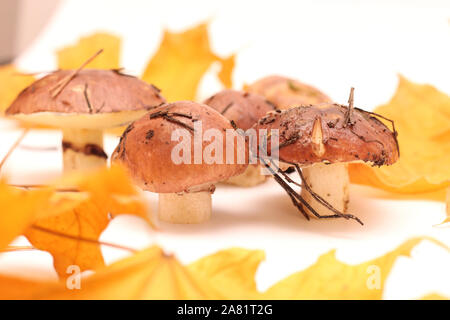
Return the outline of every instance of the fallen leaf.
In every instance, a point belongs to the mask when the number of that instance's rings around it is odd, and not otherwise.
[[[224,298],[211,287],[207,280],[191,272],[185,267],[173,256],[165,254],[159,247],[154,246],[100,269],[94,274],[82,280],[80,290],[70,290],[62,288],[43,297],[47,299],[98,299],[102,300],[111,299],[143,299],[219,299]]]
[[[148,209],[141,200],[139,191],[133,183],[124,167],[116,163],[107,168],[101,168],[95,171],[88,171],[83,174],[79,172],[66,174],[63,178],[56,181],[53,185],[56,188],[76,188],[80,191],[89,193],[93,202],[109,211],[112,215],[123,214],[132,214],[138,216],[154,227],[153,223],[149,218]]]
[[[0,91],[0,115],[3,115],[4,111],[8,108],[20,92],[34,82],[35,78],[30,75],[21,75],[14,65],[6,65],[4,66],[0,66],[0,84],[1,82]]]
[[[96,269],[104,265],[101,249],[98,240],[101,234],[109,224],[110,219],[109,215],[130,214],[136,215],[144,219],[153,226],[147,215],[148,211],[142,200],[138,196],[138,192],[132,183],[124,169],[118,165],[114,165],[110,168],[103,168],[85,173],[76,172],[67,175],[54,183],[53,188],[58,189],[76,189],[80,191],[78,196],[74,198],[75,194],[68,193],[60,194],[59,205],[54,209],[61,208],[57,211],[49,210],[39,216],[33,227],[29,228],[25,234],[30,243],[37,248],[48,252],[53,256],[55,269],[60,277],[67,277],[67,268],[72,265],[78,265],[82,271]],[[61,236],[61,234],[72,237],[70,238]],[[90,243],[82,239],[90,239]],[[61,210],[66,207],[66,211]]]
[[[120,56],[121,40],[119,37],[106,33],[95,33],[95,34],[85,37],[80,38],[77,43],[71,46],[68,46],[62,49],[57,52],[58,68],[61,69],[75,69],[79,68],[81,64],[91,57],[93,53],[97,52],[98,50],[103,49],[103,53],[97,57],[91,62],[89,63],[88,67],[94,69],[118,69],[120,66]]]
[[[348,265],[337,260],[335,256],[335,249],[321,256],[315,264],[304,270],[289,276],[268,289],[264,294],[264,298],[269,299],[360,299],[364,300],[381,299],[383,294],[385,280],[388,276],[394,263],[399,256],[409,256],[411,251],[417,244],[423,240],[429,240],[448,249],[450,249],[433,239],[424,237],[425,238],[416,238],[408,240],[392,251],[383,256],[358,265]]]
[[[261,250],[249,250],[238,248],[226,249],[205,257],[189,265],[188,268],[192,273],[200,275],[209,280],[220,293],[228,299],[255,299],[260,298],[260,294],[257,289],[255,279],[255,275],[258,267],[265,258],[265,253]]]
[[[21,278],[13,276],[0,275],[0,300],[28,300],[38,298],[42,296],[42,292],[44,288],[46,289],[51,288],[54,290],[59,287],[57,283],[53,282],[35,281]]]
[[[26,231],[25,235],[30,242],[35,248],[49,252],[54,257],[53,265],[59,276],[63,278],[71,274],[66,272],[68,267],[74,265],[78,266],[82,271],[87,270],[93,270],[105,265],[99,243],[92,243],[80,240],[75,240],[78,238],[98,240],[101,234],[107,226],[109,222],[108,213],[91,201],[86,201],[75,208],[71,210],[36,221],[33,226]],[[36,228],[43,228],[53,232],[43,231]],[[58,235],[62,234],[74,237],[70,238]]]
[[[395,121],[395,126],[399,133],[400,155],[399,161],[393,165],[378,168],[359,163],[350,164],[349,170],[351,182],[377,187],[392,192],[416,194],[438,190],[450,186],[450,97],[440,92],[430,85],[421,85],[413,83],[400,76],[397,92],[388,104],[376,108],[375,112]]]
[[[234,54],[229,57],[220,61],[222,61],[222,67],[218,75],[219,80],[221,81],[226,88],[232,88],[233,84],[232,79],[232,74],[234,70],[235,64],[235,54]]]
[[[49,200],[52,194],[50,189],[27,191],[8,186],[5,181],[0,181],[0,206],[1,210],[0,217],[0,249],[4,248],[15,238],[23,233],[26,229],[34,220],[39,211],[39,208],[43,207]]]
[[[449,298],[447,298],[441,295],[434,293],[430,294],[429,294],[421,298],[421,300],[449,300]]]
[[[447,216],[445,220],[444,219],[444,223],[449,222],[450,222],[450,187],[447,188],[446,199],[446,212]]]
[[[176,33],[165,31],[159,48],[148,64],[143,74],[142,79],[147,82],[157,85],[162,91],[165,97],[168,101],[191,100],[195,100],[198,85],[201,79],[213,62],[220,62],[222,65],[222,69],[219,75],[220,79],[226,87],[231,86],[231,75],[234,64],[234,56],[224,59],[220,58],[211,51],[207,27],[208,25],[204,23],[180,33]]]
[[[379,258],[357,265],[348,265],[336,260],[334,250],[320,257],[314,265],[300,272],[294,274],[277,283],[263,294],[257,292],[254,278],[256,269],[265,256],[261,250],[230,249],[223,250],[194,262],[188,267],[184,267],[174,256],[165,254],[161,248],[154,246],[136,253],[109,266],[99,268],[94,274],[81,278],[79,291],[67,289],[66,282],[39,282],[0,275],[0,299],[7,299],[140,299],[254,299],[258,298],[269,299],[382,299],[384,283],[393,265],[399,256],[409,256],[412,249],[423,240],[429,240],[449,250],[449,248],[435,240],[427,237],[409,239],[392,251]],[[424,299],[433,299],[444,298],[435,294],[424,296]]]

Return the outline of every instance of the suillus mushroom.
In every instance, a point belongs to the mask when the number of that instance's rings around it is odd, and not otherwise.
[[[255,128],[280,129],[279,154],[280,161],[295,166],[302,180],[301,198],[305,201],[301,203],[301,210],[312,215],[331,218],[338,217],[352,218],[352,215],[345,215],[349,199],[348,189],[349,185],[347,166],[348,162],[356,162],[363,161],[375,166],[390,165],[396,162],[399,156],[399,150],[395,128],[391,131],[379,118],[391,121],[379,115],[353,107],[352,93],[349,106],[330,103],[322,104],[315,106],[302,106],[279,112],[272,113],[261,119]]]
[[[62,145],[63,149],[63,166],[65,171],[76,169],[87,169],[106,164],[107,156],[103,149],[103,130],[114,127],[125,125],[140,117],[151,109],[164,103],[165,99],[161,96],[157,88],[134,77],[122,73],[118,70],[103,70],[87,69],[85,70],[58,70],[38,80],[22,91],[6,111],[6,115],[31,123],[61,128],[63,133]]]
[[[136,184],[145,190],[159,194],[158,216],[161,221],[184,224],[193,223],[200,223],[209,219],[211,214],[211,195],[215,190],[215,184],[236,175],[243,173],[247,167],[248,157],[244,157],[243,161],[239,161],[238,154],[245,155],[247,148],[244,138],[241,145],[227,139],[226,130],[234,130],[229,121],[218,112],[206,105],[188,101],[181,101],[162,106],[145,115],[140,119],[132,123],[125,131],[112,157],[113,161],[119,161],[127,167]],[[226,161],[227,153],[231,145],[233,152],[233,161]],[[205,137],[212,132],[214,136],[210,144]],[[216,147],[214,151],[210,148],[213,143]]]
[[[299,81],[282,76],[272,75],[263,78],[246,87],[246,91],[263,96],[268,100],[275,104],[279,109],[283,110],[302,105],[308,105],[313,104],[313,105],[326,102],[331,102],[330,98],[319,90],[309,85],[303,83]]]
[[[224,116],[235,123],[236,127],[245,131],[249,129],[262,117],[268,112],[276,110],[276,108],[272,103],[266,100],[262,96],[246,92],[228,89],[217,93],[204,101],[204,103],[221,113]],[[268,175],[262,174],[261,171],[260,165],[256,164],[248,166],[246,170],[243,174],[229,178],[225,182],[236,185],[248,187],[256,185],[265,181]]]

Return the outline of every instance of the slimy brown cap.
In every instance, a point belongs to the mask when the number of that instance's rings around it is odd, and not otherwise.
[[[144,190],[160,193],[171,193],[195,191],[204,190],[213,190],[215,183],[244,172],[247,166],[248,159],[246,156],[244,164],[237,164],[236,156],[232,164],[226,164],[226,143],[234,142],[226,140],[226,129],[234,130],[229,121],[218,112],[206,105],[188,101],[179,101],[155,109],[130,125],[123,135],[119,144],[113,154],[112,159],[123,163],[129,170],[136,183]],[[204,134],[208,129],[215,129],[224,141],[220,145],[223,154],[222,163],[206,163],[204,158],[200,164],[195,164],[194,153],[195,153],[194,134]],[[185,129],[190,140],[188,144],[190,148],[189,163],[182,162],[177,165],[172,158],[172,153],[175,147],[180,144],[183,140],[172,141],[172,133],[178,129]],[[204,141],[201,136],[201,155],[212,142]],[[234,156],[239,152],[247,152],[247,147],[244,143],[244,150],[240,150],[237,143],[234,143]],[[201,121],[202,132],[194,132],[196,121]]]
[[[256,94],[234,90],[224,90],[207,99],[204,103],[218,111],[229,120],[233,120],[238,128],[245,130],[250,128],[262,117],[268,112],[274,111],[276,107],[262,96]]]
[[[53,94],[58,87],[71,76],[73,70],[58,70],[38,80],[22,91],[6,112],[7,115],[14,116],[23,120],[42,124],[66,127],[79,127],[83,128],[84,124],[89,128],[96,126],[92,121],[85,121],[87,115],[93,115],[96,122],[100,119],[99,114],[125,113],[121,124],[120,116],[115,119],[110,118],[110,124],[100,124],[100,126],[111,127],[129,122],[126,116],[129,112],[146,111],[162,104],[166,100],[159,94],[159,89],[132,76],[123,74],[118,70],[106,70],[86,69],[80,71],[70,79],[57,96]],[[74,116],[82,116],[83,121],[73,121]]]
[[[302,106],[279,112],[272,113],[261,119],[255,127],[257,129],[279,129],[280,140],[279,151],[280,160],[291,163],[295,163],[305,166],[318,162],[333,163],[359,161],[369,162],[377,166],[394,164],[400,156],[395,132],[393,132],[372,113],[356,108],[350,109],[346,106],[327,103],[315,106]],[[269,145],[268,150],[273,147]]]
[[[275,104],[278,108],[283,110],[302,105],[318,104],[332,101],[329,97],[317,89],[311,86],[296,80],[281,76],[274,75],[265,77],[255,82],[247,87],[246,91],[264,96],[268,100]]]

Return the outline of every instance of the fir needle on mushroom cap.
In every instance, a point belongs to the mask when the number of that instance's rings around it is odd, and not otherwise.
[[[86,63],[77,70],[58,70],[38,80],[22,91],[16,99],[6,111],[6,115],[27,122],[61,128],[63,132],[63,154],[64,170],[85,169],[105,165],[107,157],[103,149],[103,130],[114,127],[125,125],[138,118],[151,109],[165,102],[158,89],[132,76],[123,74],[118,70],[98,70],[92,69],[80,70]]]
[[[206,105],[188,101],[180,101],[159,107],[131,124],[125,131],[112,157],[113,161],[118,161],[125,165],[136,183],[144,190],[159,193],[159,206],[158,213],[160,220],[173,223],[199,223],[208,220],[211,214],[211,195],[215,189],[215,184],[246,171],[248,157],[242,165],[235,161],[229,164],[223,157],[221,163],[207,163],[203,158],[200,163],[195,163],[196,143],[200,142],[200,154],[204,154],[205,147],[210,144],[200,137],[200,141],[196,140],[201,133],[195,130],[196,123],[201,125],[203,133],[212,128],[222,136],[224,144],[219,145],[225,158],[227,144],[233,142],[226,139],[226,129],[234,130],[229,121],[218,112]],[[175,162],[173,156],[173,151],[185,138],[188,143],[187,147],[181,151],[187,162]],[[173,133],[180,128],[185,134],[180,141],[173,140]],[[233,154],[236,155],[240,152],[247,152],[247,147],[244,140],[244,150],[240,149],[237,143],[233,145]]]
[[[329,216],[336,212],[345,213],[349,199],[348,192],[349,181],[347,167],[347,163],[357,161],[364,161],[376,166],[390,165],[396,162],[399,156],[399,151],[395,128],[392,131],[378,119],[384,117],[353,107],[353,89],[352,91],[349,106],[330,103],[324,103],[313,106],[301,106],[277,113],[272,113],[263,118],[255,125],[255,129],[280,129],[279,155],[280,161],[296,166],[302,179],[302,188],[301,197],[315,210],[314,215]],[[311,210],[303,205],[304,209],[311,214]],[[269,145],[268,150],[274,147]]]
[[[204,103],[216,110],[228,119],[236,124],[236,127],[245,131],[253,126],[259,119],[267,114],[267,112],[273,111],[277,108],[273,104],[261,96],[256,94],[234,90],[227,89],[219,92],[204,101]],[[245,172],[240,175],[232,177],[224,182],[240,186],[250,187],[264,182],[268,176],[261,174],[261,169],[259,165],[249,165]]]

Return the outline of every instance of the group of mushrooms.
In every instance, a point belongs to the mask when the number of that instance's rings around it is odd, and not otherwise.
[[[305,217],[354,219],[361,223],[357,217],[346,213],[349,197],[349,181],[347,166],[348,162],[363,161],[377,166],[393,164],[399,157],[395,128],[391,130],[378,119],[382,116],[353,107],[353,89],[347,106],[337,104],[319,90],[295,80],[279,76],[266,77],[246,87],[244,91],[224,90],[199,103],[190,101],[167,103],[157,87],[117,70],[80,69],[76,70],[58,70],[38,80],[22,91],[5,113],[23,121],[61,128],[63,133],[62,145],[64,170],[87,169],[106,165],[107,156],[103,149],[103,131],[112,127],[128,125],[112,157],[112,161],[118,161],[126,167],[136,184],[144,190],[159,194],[158,216],[160,220],[173,223],[200,223],[208,220],[211,214],[211,195],[219,182],[249,187],[264,182],[268,176],[261,173],[261,167],[267,167],[276,181],[285,189],[293,203]],[[228,129],[279,129],[278,168],[270,165],[270,159],[264,159],[257,165],[245,163],[177,164],[171,160],[171,153],[177,142],[171,139],[172,131],[181,128],[193,131],[195,121],[202,121],[203,129],[214,128],[224,133]],[[302,182],[296,182],[289,173],[294,171],[299,174]],[[295,191],[290,184],[301,186],[301,194]]]

